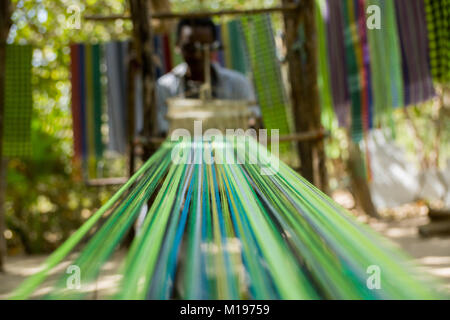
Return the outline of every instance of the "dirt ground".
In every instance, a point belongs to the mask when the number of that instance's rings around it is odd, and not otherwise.
[[[407,218],[399,221],[381,222],[375,222],[369,223],[373,228],[390,239],[410,255],[423,271],[428,273],[434,276],[440,280],[442,291],[450,294],[450,236],[438,236],[427,238],[419,236],[417,227],[428,223],[428,217],[417,217],[413,218]]]
[[[441,280],[441,290],[450,294],[450,237],[442,237],[422,238],[418,235],[417,227],[428,222],[427,216],[404,217],[399,220],[375,221],[367,221],[373,228],[392,240],[408,253],[421,267],[423,271],[433,275]],[[0,299],[5,299],[25,278],[38,270],[41,263],[45,260],[46,256],[21,256],[11,257],[7,260],[6,267],[6,273],[0,275]],[[105,266],[99,279],[95,285],[89,289],[90,292],[88,298],[93,299],[100,299],[109,297],[114,291],[120,278],[118,271],[120,264],[123,259],[125,252],[121,251],[115,254],[111,260]],[[68,264],[62,264],[52,275],[37,291],[35,295],[37,298],[47,292],[57,276],[63,272]]]

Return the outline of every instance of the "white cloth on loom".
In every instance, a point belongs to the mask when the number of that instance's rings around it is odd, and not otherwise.
[[[166,118],[167,110],[166,100],[171,97],[184,96],[185,89],[183,80],[187,70],[187,63],[181,63],[168,73],[158,79],[156,89],[157,119],[158,133],[162,134],[167,132],[169,127],[168,122]],[[246,77],[239,72],[221,67],[218,63],[211,63],[217,76],[217,81],[215,89],[217,99],[234,100],[243,100],[256,101],[255,94],[252,86]],[[254,106],[250,108],[256,116],[260,116],[261,112],[258,106]]]

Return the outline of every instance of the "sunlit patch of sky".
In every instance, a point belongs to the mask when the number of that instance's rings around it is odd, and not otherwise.
[[[41,8],[38,9],[37,17],[39,22],[41,23],[45,23],[47,21],[48,15],[47,11],[46,9],[41,7]]]

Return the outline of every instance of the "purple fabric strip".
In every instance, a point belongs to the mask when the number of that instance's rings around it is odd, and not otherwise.
[[[401,42],[403,66],[403,74],[405,90],[405,105],[415,104],[430,99],[434,93],[428,59],[428,42],[425,18],[425,12],[424,5],[422,0],[397,0],[395,3],[400,42]]]
[[[348,126],[348,122],[350,107],[350,101],[349,92],[347,84],[347,75],[345,63],[344,30],[342,11],[342,1],[338,0],[327,0],[328,8],[327,32],[328,48],[330,71],[330,78],[334,109],[340,126]]]

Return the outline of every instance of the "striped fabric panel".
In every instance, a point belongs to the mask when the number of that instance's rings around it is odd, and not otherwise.
[[[96,169],[95,166],[95,137],[94,117],[94,96],[93,92],[94,86],[93,80],[92,65],[92,45],[87,44],[89,45],[85,45],[85,56],[84,73],[85,79],[84,83],[85,97],[85,116],[84,121],[85,125],[86,153],[85,158],[87,162],[87,171],[90,176],[95,176]]]
[[[245,46],[242,33],[240,28],[240,24],[238,20],[232,20],[227,23],[228,34],[229,38],[229,44],[230,48],[231,64],[230,68],[234,70],[238,71],[245,75],[249,70],[246,59],[245,50]]]
[[[359,142],[363,137],[363,133],[367,131],[372,125],[371,120],[371,99],[372,95],[370,83],[370,73],[369,54],[367,47],[365,28],[365,19],[364,2],[361,0],[343,0],[342,13],[344,18],[345,28],[346,68],[347,66],[347,79],[351,100],[351,134],[352,138],[355,142]]]
[[[385,57],[389,64],[389,80],[391,84],[390,89],[392,101],[392,105],[395,107],[399,107],[404,105],[404,91],[402,77],[402,61],[400,41],[396,20],[395,7],[393,1],[389,1],[383,0],[382,5],[384,15],[381,20],[384,21],[386,27],[383,32],[387,39],[385,47],[390,52]]]
[[[327,37],[326,22],[329,18],[329,10],[326,0],[316,0],[316,20],[318,39],[318,86],[320,98],[322,123],[327,130],[331,130],[335,118],[331,88],[330,77],[330,69],[328,55],[328,48]]]
[[[404,90],[405,94],[404,105],[416,104],[427,100],[433,97],[435,93],[432,82],[428,59],[428,46],[427,29],[425,18],[425,9],[423,0],[397,0],[395,2],[398,27],[402,53]]]
[[[403,104],[402,93],[401,54],[398,39],[397,27],[395,23],[395,16],[394,5],[392,1],[380,0],[367,0],[366,6],[376,5],[380,7],[381,11],[380,20],[381,18],[381,29],[368,29],[368,41],[371,55],[372,85],[374,97],[373,101],[374,105],[375,122],[377,126],[387,125],[392,116],[393,107],[397,107]]]
[[[102,139],[101,127],[102,125],[102,98],[101,69],[101,46],[98,44],[94,44],[92,47],[92,71],[93,93],[93,112],[94,134],[94,138],[93,145],[94,143],[95,154],[96,158],[101,158],[103,155],[104,145]]]
[[[103,155],[104,144],[103,146],[101,129],[102,123],[102,100],[101,69],[101,49],[99,44],[90,45],[78,44],[73,44],[70,46],[71,52],[71,59],[72,109],[72,117],[74,137],[74,155],[75,159],[82,160],[90,176],[96,176],[96,163]]]
[[[223,23],[221,26],[221,40],[224,48],[223,52],[223,56],[224,62],[223,66],[227,68],[231,68],[232,66],[231,45],[230,35],[229,32],[228,23]]]
[[[350,96],[349,89],[347,85],[347,73],[345,53],[344,22],[342,12],[343,1],[327,0],[328,14],[326,22],[327,26],[327,44],[330,72],[330,76],[331,88],[335,113],[338,119],[339,125],[345,127],[349,125],[350,113],[349,115],[350,105]]]

